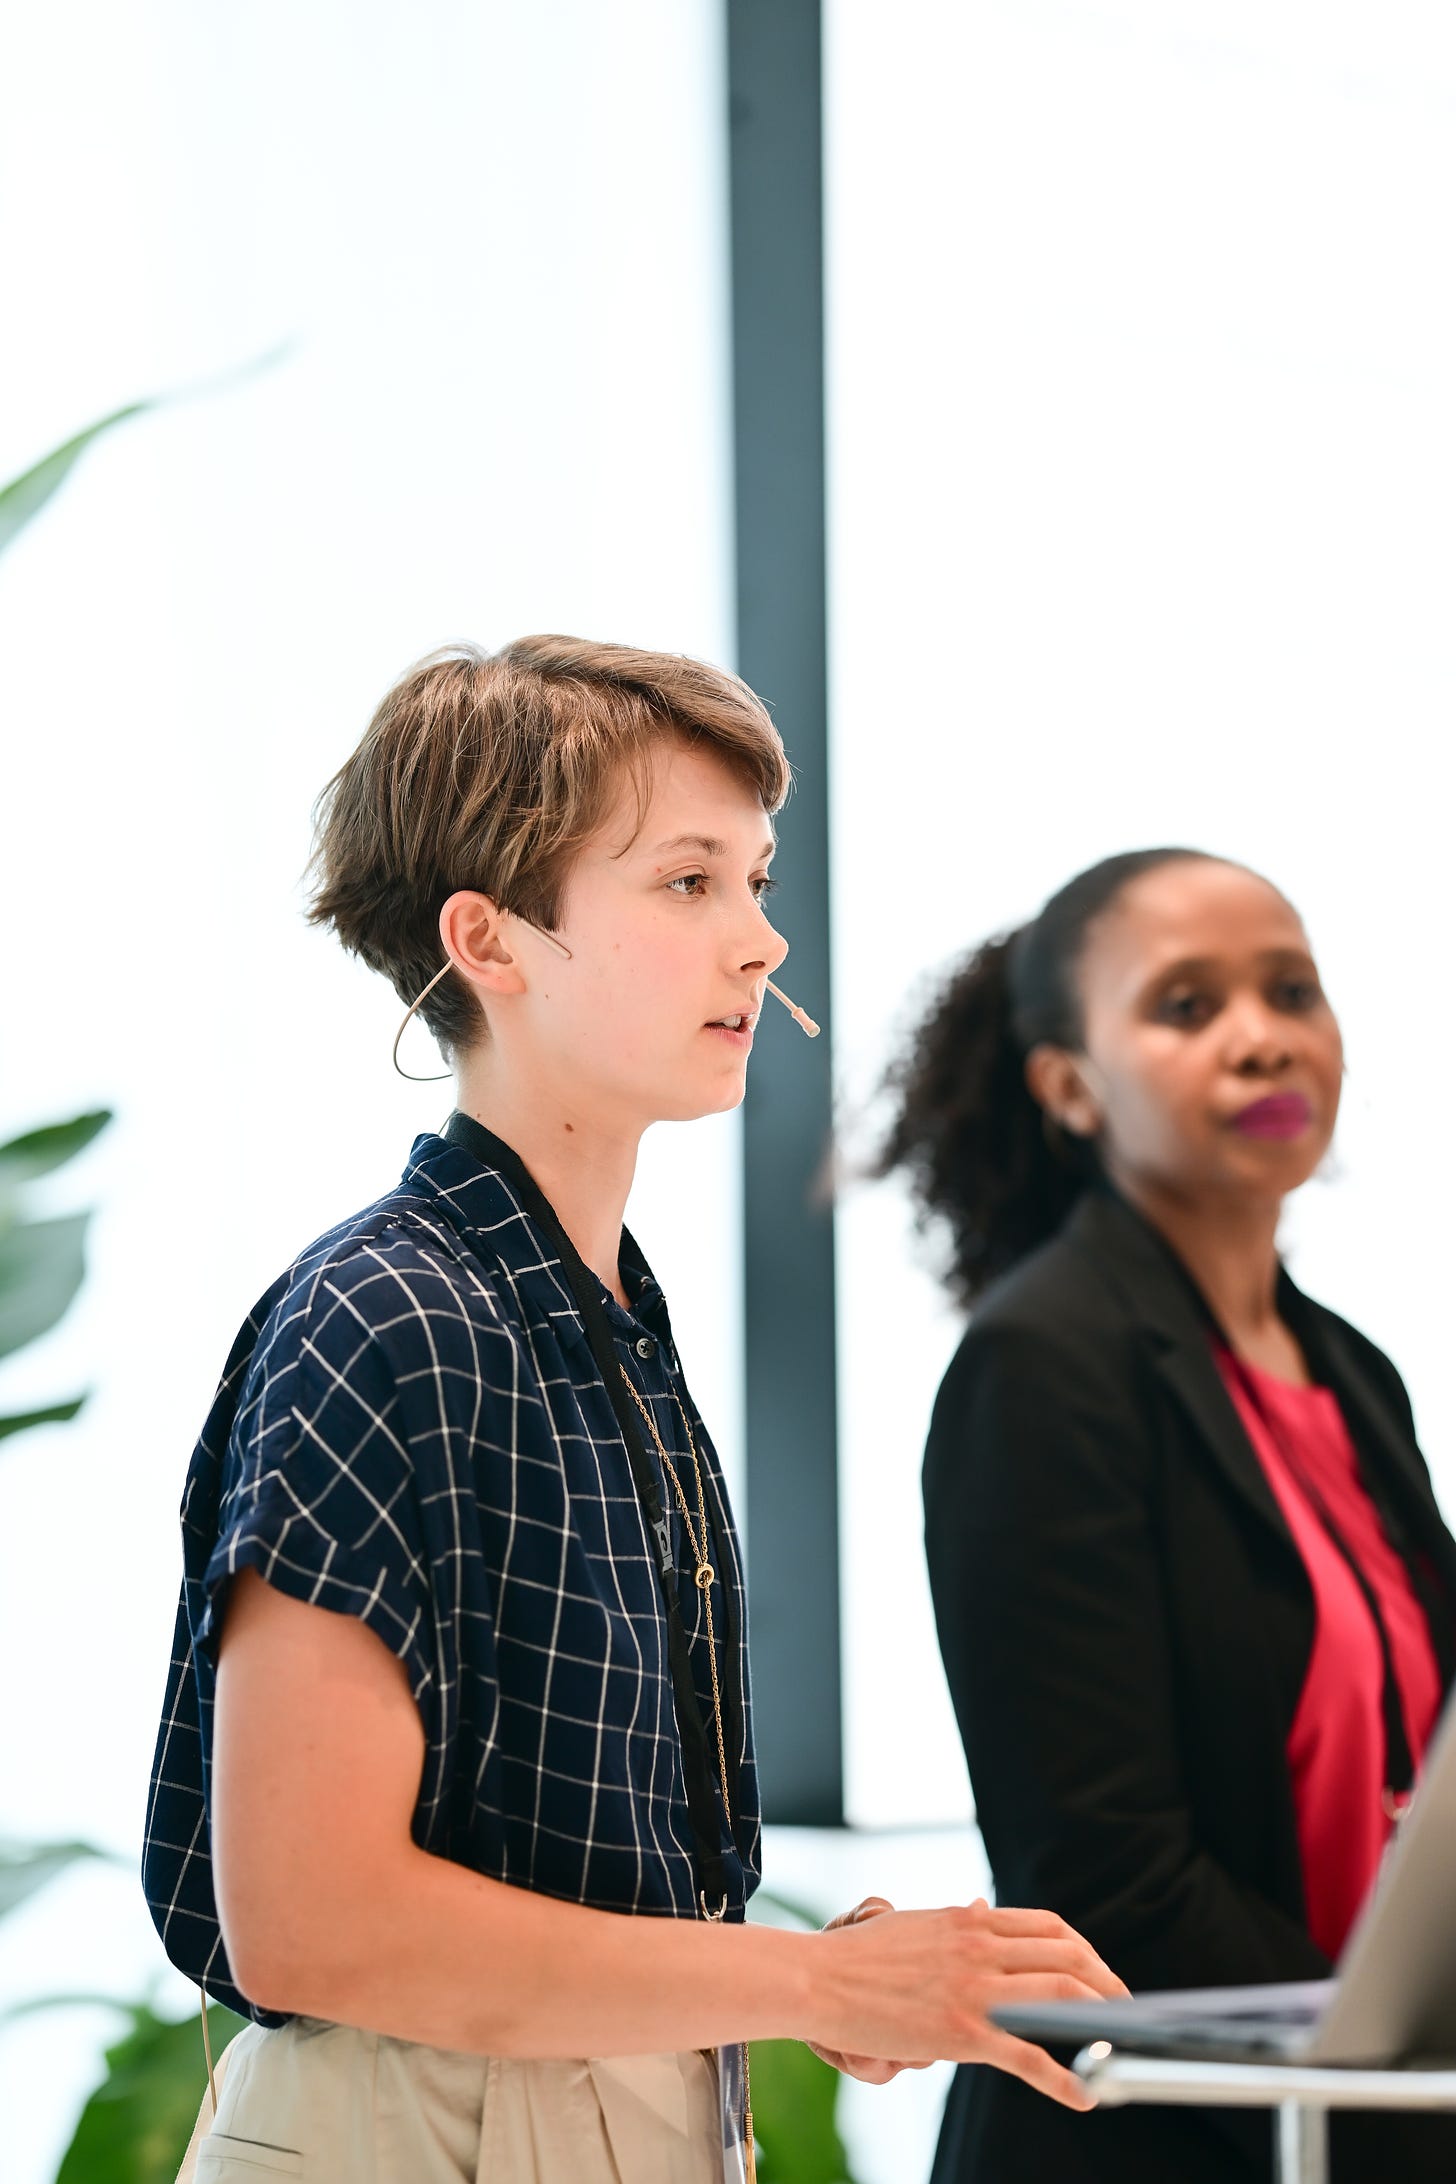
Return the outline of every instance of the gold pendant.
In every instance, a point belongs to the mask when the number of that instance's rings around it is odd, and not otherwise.
[[[710,1563],[703,1561],[697,1564],[695,1571],[695,1578],[698,1587],[706,1592],[715,1582],[715,1574]]]

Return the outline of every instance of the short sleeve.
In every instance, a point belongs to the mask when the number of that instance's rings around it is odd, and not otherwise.
[[[395,1371],[382,1346],[360,1318],[346,1285],[324,1281],[305,1300],[289,1299],[255,1353],[228,1442],[217,1538],[207,1563],[196,1643],[215,1663],[226,1586],[241,1569],[252,1568],[269,1584],[296,1599],[361,1620],[405,1665],[417,1703],[431,1678],[433,1610],[419,1485]]]

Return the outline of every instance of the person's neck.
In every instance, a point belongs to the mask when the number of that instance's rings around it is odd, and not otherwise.
[[[457,1107],[511,1147],[542,1191],[581,1258],[619,1302],[627,1303],[618,1266],[626,1203],[634,1176],[640,1131],[607,1129],[553,1089],[525,1082],[481,1056],[469,1057],[457,1067]]]
[[[1183,1195],[1169,1189],[1114,1174],[1115,1186],[1172,1248],[1193,1279],[1218,1324],[1236,1351],[1256,1350],[1279,1321],[1276,1298],[1278,1271],[1277,1235],[1282,1200]]]

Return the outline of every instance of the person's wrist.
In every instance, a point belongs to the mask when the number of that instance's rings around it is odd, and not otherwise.
[[[808,2043],[818,2041],[828,2016],[819,1961],[821,1935],[753,1923],[739,1929],[747,1946],[747,1966],[750,1991],[744,2013],[749,2038],[788,2038]]]
[[[853,1983],[849,1976],[849,1958],[842,1941],[843,1929],[826,1929],[819,1933],[792,1936],[798,1942],[801,2027],[794,2035],[812,2046],[837,2051],[843,2048],[851,2023]]]

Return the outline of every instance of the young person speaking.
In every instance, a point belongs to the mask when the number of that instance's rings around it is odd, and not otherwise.
[[[199,2121],[195,2174],[216,2184],[255,2184],[259,2170],[352,2184],[713,2184],[742,2171],[746,2103],[741,2042],[795,2035],[871,2080],[938,2056],[990,2061],[1076,2107],[1081,2090],[1049,2057],[992,2029],[986,2011],[1004,1998],[1122,1991],[1088,1947],[1053,1914],[982,1906],[897,1914],[874,1898],[820,1936],[743,1925],[758,1874],[759,1830],[739,1551],[716,1453],[684,1383],[661,1290],[622,1222],[642,1131],[737,1105],[764,994],[786,951],[764,908],[787,761],[765,709],[736,678],[686,659],[540,636],[488,656],[462,648],[425,661],[392,690],[322,805],[313,915],[395,985],[453,1062],[458,1108],[441,1134],[418,1138],[399,1186],[307,1248],[262,1298],[238,1336],[188,1476],[183,1512],[185,1578],[154,1773],[143,1878],[154,1917],[175,1964],[249,2017]]]
[[[1332,1142],[1343,1079],[1342,1039],[1299,916],[1276,887],[1237,864],[1183,850],[1112,857],[1068,882],[1025,929],[980,948],[946,985],[898,1072],[899,1114],[886,1150],[953,1238],[955,1286],[975,1317],[938,1393],[925,1461],[926,1538],[940,1641],[998,1894],[1051,1905],[1077,1923],[1136,1990],[1324,1977],[1368,1889],[1456,1665],[1456,1548],[1436,1508],[1398,1371],[1366,1337],[1299,1291],[1280,1263],[1276,1234],[1285,1197],[1312,1175]],[[936,2184],[1229,2184],[1269,2174],[1268,2118],[1224,2112],[1112,2109],[1069,2131],[1052,2107],[974,2067],[956,2074],[935,2169]],[[1345,2184],[1456,2175],[1456,2120],[1340,2117],[1332,2122],[1333,2173]]]

